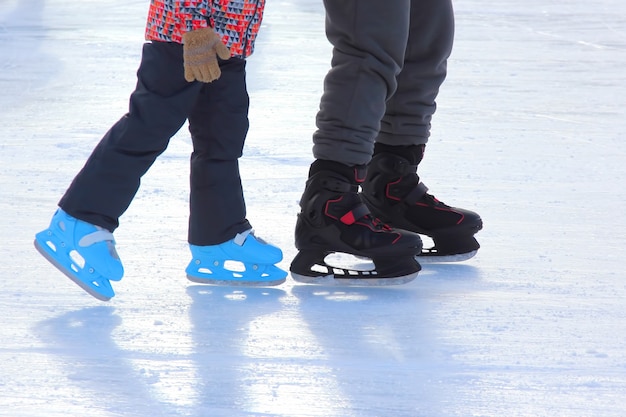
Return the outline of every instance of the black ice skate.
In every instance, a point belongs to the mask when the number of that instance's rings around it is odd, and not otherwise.
[[[312,166],[310,175],[300,203],[301,211],[298,216],[295,231],[295,243],[299,252],[290,266],[291,275],[297,282],[325,284],[362,285],[389,285],[406,283],[414,280],[421,267],[414,257],[421,251],[422,245],[419,235],[407,231],[394,229],[374,218],[361,200],[358,193],[358,185],[364,177],[364,167],[352,168],[334,162],[324,161],[316,161]],[[328,263],[327,256],[334,253],[342,253],[371,259],[375,269],[350,268],[335,266]]]
[[[362,186],[362,198],[374,215],[393,227],[405,229],[428,236],[433,240],[434,247],[422,250],[418,258],[419,262],[446,262],[463,261],[474,256],[480,246],[473,235],[482,229],[482,220],[477,213],[467,210],[448,206],[427,193],[428,189],[420,180],[416,172],[423,153],[423,146],[411,146],[407,147],[397,147],[405,157],[387,152],[376,152],[368,167],[367,177]],[[377,144],[377,150],[390,147]]]

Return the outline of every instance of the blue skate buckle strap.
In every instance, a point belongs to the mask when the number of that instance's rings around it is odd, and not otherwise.
[[[105,229],[97,228],[100,230],[88,234],[82,237],[78,242],[79,246],[83,247],[87,247],[93,244],[98,243],[104,241],[110,241],[115,243],[115,241],[112,233]]]
[[[233,238],[233,242],[239,246],[243,246],[244,243],[248,236],[248,235],[253,234],[254,230],[253,229],[249,229],[245,231],[240,233],[239,233]]]

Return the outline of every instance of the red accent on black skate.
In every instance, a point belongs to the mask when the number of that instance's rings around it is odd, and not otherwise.
[[[355,223],[356,220],[352,210],[341,217],[339,220],[343,223],[347,225],[351,225],[351,224]]]
[[[359,203],[352,209],[346,213],[340,216],[332,213],[335,203],[339,203],[345,198],[342,195],[341,197],[333,200],[329,200],[326,204],[324,214],[328,217],[339,221],[344,224],[349,226],[355,224],[366,227],[375,232],[392,232],[392,228],[388,225],[384,223],[379,219],[372,216],[368,207],[363,203]],[[401,237],[401,233],[395,233],[397,236],[392,243],[396,243]]]
[[[367,171],[365,166],[361,165],[354,167],[354,181],[358,184],[360,184],[364,182],[366,177]]]

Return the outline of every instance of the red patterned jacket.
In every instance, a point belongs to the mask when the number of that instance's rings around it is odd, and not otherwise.
[[[146,40],[182,43],[182,35],[188,31],[208,27],[213,27],[231,51],[232,56],[245,58],[253,52],[255,39],[261,24],[265,4],[265,0],[151,0],[148,15],[145,36]]]

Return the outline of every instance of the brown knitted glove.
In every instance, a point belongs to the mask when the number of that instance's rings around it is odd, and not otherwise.
[[[221,74],[217,59],[217,57],[225,60],[230,58],[230,51],[222,42],[218,34],[211,28],[203,28],[183,34],[184,70],[185,79],[189,82],[195,81],[195,80],[207,83],[211,82],[219,78]]]

